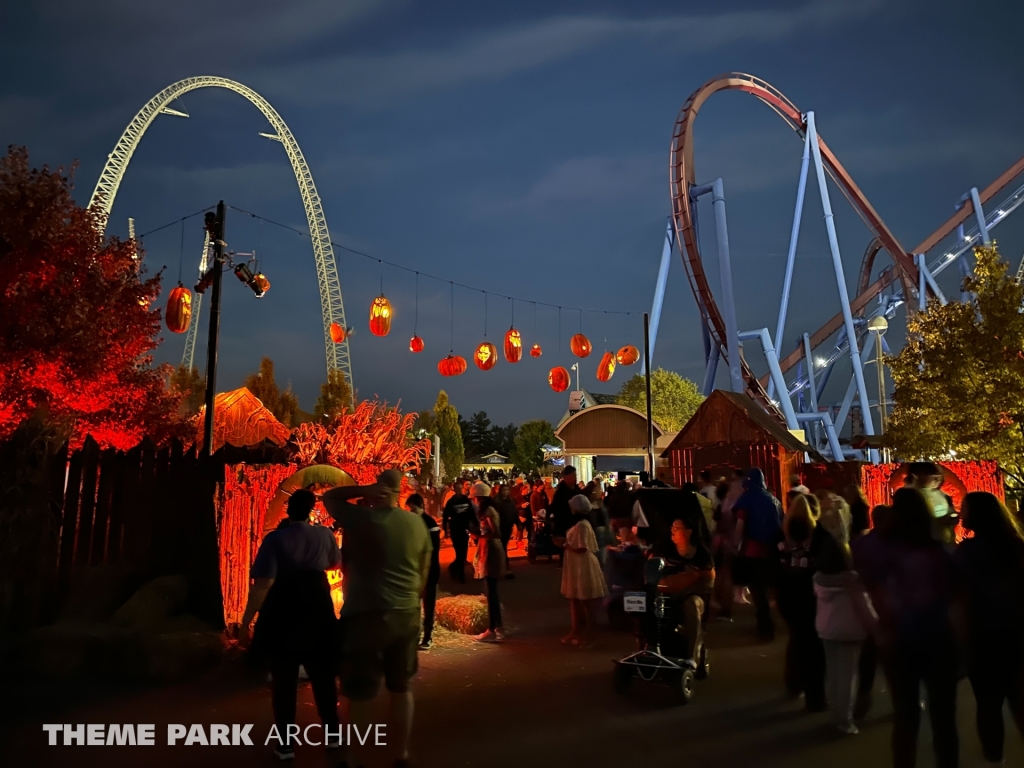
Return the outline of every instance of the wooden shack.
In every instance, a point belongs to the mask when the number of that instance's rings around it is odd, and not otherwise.
[[[676,486],[689,482],[698,482],[701,470],[710,470],[714,478],[730,474],[737,469],[745,470],[756,467],[763,471],[770,490],[781,499],[788,492],[790,475],[799,473],[808,452],[814,460],[820,460],[806,444],[780,424],[747,395],[716,389],[701,405],[660,457],[667,462],[659,473]]]

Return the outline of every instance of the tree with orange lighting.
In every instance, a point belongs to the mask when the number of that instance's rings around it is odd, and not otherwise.
[[[0,440],[7,437],[34,415],[39,415],[50,429],[76,446],[90,433],[101,446],[128,449],[147,436],[160,441],[180,429],[178,410],[180,397],[165,385],[171,369],[153,368],[151,353],[159,342],[160,312],[152,307],[160,292],[160,275],[147,278],[134,242],[105,237],[99,215],[74,203],[71,180],[61,169],[31,169],[26,149],[12,146],[0,161],[0,261],[5,275],[0,302]]]

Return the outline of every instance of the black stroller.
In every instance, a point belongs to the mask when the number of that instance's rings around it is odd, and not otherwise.
[[[670,686],[681,704],[686,704],[693,698],[696,680],[706,678],[710,670],[708,651],[704,643],[694,650],[694,658],[689,658],[685,633],[684,604],[690,594],[672,595],[663,594],[658,587],[666,564],[662,558],[652,557],[645,563],[644,589],[626,592],[623,597],[623,609],[637,621],[640,650],[615,662],[614,681],[616,690],[621,693],[626,691],[634,678]],[[642,491],[641,502],[656,540],[669,536],[672,520],[682,517],[697,535],[710,538],[703,514],[693,494],[675,490],[660,490]],[[706,606],[710,604],[710,594],[698,594]],[[706,623],[707,609],[701,621]]]

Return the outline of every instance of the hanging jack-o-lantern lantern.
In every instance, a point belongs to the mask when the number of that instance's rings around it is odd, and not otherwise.
[[[189,329],[192,311],[192,298],[191,291],[180,283],[170,292],[165,313],[165,318],[168,329],[174,333],[184,333]]]
[[[504,341],[504,351],[505,359],[510,363],[518,363],[522,358],[522,341],[520,333],[513,327],[505,334]]]
[[[606,382],[610,380],[614,373],[616,364],[615,356],[610,352],[605,351],[598,365],[597,372],[597,379],[602,382]]]
[[[530,355],[534,358],[539,358],[542,354],[542,349],[540,343],[534,343],[531,348]]]
[[[342,327],[339,323],[333,322],[330,327],[330,335],[333,342],[339,344],[343,342],[347,336],[346,329]]]
[[[419,353],[423,351],[425,345],[423,339],[417,335],[415,335],[410,339],[409,346],[409,351],[415,353]]]
[[[555,367],[550,370],[548,377],[548,381],[551,388],[556,392],[563,392],[569,387],[570,381],[570,375],[567,369],[563,367]]]
[[[474,361],[478,368],[485,371],[490,369],[496,364],[497,358],[497,351],[495,345],[484,340],[476,349],[474,355]]]
[[[467,367],[467,362],[464,357],[454,355],[450,353],[447,357],[438,362],[438,370],[441,375],[446,377],[457,376],[465,372]]]
[[[580,358],[586,358],[592,353],[592,346],[588,338],[583,333],[578,333],[571,338],[570,347],[573,354]]]
[[[388,299],[382,294],[374,299],[371,305],[369,321],[370,332],[377,336],[387,336],[390,330],[392,314],[392,308]]]
[[[619,349],[616,355],[616,360],[620,365],[627,366],[634,364],[639,360],[640,356],[639,350],[634,345],[626,345]]]

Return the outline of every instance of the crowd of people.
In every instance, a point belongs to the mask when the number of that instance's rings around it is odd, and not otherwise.
[[[1003,704],[1024,734],[1024,538],[1019,521],[996,496],[983,492],[966,493],[958,515],[951,498],[941,491],[943,472],[930,461],[907,465],[905,486],[894,493],[892,503],[870,509],[859,488],[851,485],[842,496],[825,486],[813,492],[794,477],[784,505],[765,488],[763,475],[757,469],[713,482],[706,472],[700,492],[713,501],[714,548],[718,578],[715,609],[719,619],[730,620],[737,584],[747,586],[756,608],[758,632],[765,641],[774,638],[771,596],[788,628],[784,681],[789,694],[803,698],[808,711],[833,710],[838,727],[846,734],[858,733],[856,722],[869,713],[877,667],[884,671],[894,711],[892,751],[896,768],[914,767],[921,711],[926,709],[931,721],[936,766],[958,766],[959,745],[955,715],[958,681],[967,675],[976,700],[978,732],[986,761],[998,765],[1003,759]],[[965,538],[957,544],[958,525]]]
[[[561,571],[560,589],[569,606],[569,631],[560,642],[583,649],[593,643],[602,607],[614,623],[624,592],[642,585],[649,558],[659,558],[659,589],[679,597],[688,658],[698,658],[707,620],[732,621],[736,600],[753,602],[759,638],[774,640],[776,610],[788,628],[783,677],[785,689],[811,712],[831,710],[840,731],[852,735],[871,708],[877,668],[885,674],[894,712],[892,751],[896,768],[914,767],[921,711],[928,711],[937,766],[958,765],[956,706],[958,680],[968,676],[977,704],[977,728],[987,762],[1000,763],[1003,752],[1003,705],[1007,704],[1019,729],[1024,730],[1024,539],[1018,519],[991,493],[967,493],[958,510],[942,489],[942,472],[931,462],[908,464],[905,486],[893,494],[891,505],[870,509],[859,487],[810,489],[795,476],[783,501],[770,491],[760,468],[716,478],[708,471],[682,489],[694,514],[660,510],[657,527],[648,522],[650,498],[626,480],[579,483],[574,468],[565,466],[555,486],[538,478],[490,485],[477,477],[456,480],[438,516],[428,512],[423,494],[414,494],[399,508],[400,473],[387,471],[371,486],[337,488],[322,494],[323,505],[345,537],[340,551],[329,528],[308,523],[317,497],[309,491],[295,491],[288,502],[288,519],[263,542],[252,569],[254,582],[243,625],[260,612],[251,646],[270,662],[274,716],[282,735],[294,728],[296,686],[300,665],[306,670],[324,728],[368,721],[367,706],[383,681],[391,697],[392,726],[404,764],[413,711],[409,681],[417,670],[417,652],[431,649],[442,535],[450,541],[455,554],[448,570],[451,580],[463,584],[470,568],[486,594],[488,625],[476,640],[500,644],[506,636],[498,585],[512,576],[508,552],[513,536],[533,544],[538,534],[548,535]],[[346,600],[336,623],[324,570],[344,564]],[[347,711],[338,720],[336,674]],[[284,743],[277,752],[285,760],[294,752]]]

